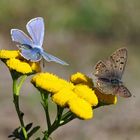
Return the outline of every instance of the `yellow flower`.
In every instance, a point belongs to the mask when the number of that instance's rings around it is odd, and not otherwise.
[[[60,90],[64,88],[73,89],[74,87],[74,85],[73,84],[66,81],[53,74],[47,73],[48,72],[44,73],[40,73],[34,76],[31,81],[37,88],[40,88],[49,92],[53,94],[60,91]]]
[[[3,60],[4,64],[5,62],[6,64],[10,70],[13,70],[21,74],[30,74],[34,73],[42,71],[41,70],[41,68],[38,62],[32,62],[28,61],[21,56],[19,52],[20,51],[10,50],[0,50],[0,59]]]
[[[96,106],[98,104],[98,100],[93,90],[86,85],[80,84],[74,86],[72,83],[65,81],[67,80],[62,79],[57,76],[53,74],[49,73],[45,72],[47,73],[39,73],[34,76],[31,81],[36,87],[40,89],[40,88],[52,94],[52,96],[51,97],[53,102],[62,107],[68,107],[70,110],[72,112],[77,116],[82,119],[91,119],[93,115],[92,106]]]
[[[62,107],[68,106],[67,105],[68,101],[72,99],[72,98],[76,98],[77,96],[72,90],[65,88],[61,90],[52,96],[52,98],[53,102],[54,102]]]
[[[76,85],[73,91],[81,98],[85,100],[93,106],[96,106],[98,103],[98,99],[96,95],[92,89],[85,85],[79,85],[81,84],[77,85]]]
[[[117,102],[117,96],[109,94],[105,94],[101,93],[98,89],[95,88],[95,93],[98,98],[99,102],[103,103],[104,104],[116,104]]]
[[[25,62],[23,62],[17,59],[13,58],[12,58],[8,60],[7,59],[6,63],[9,68],[9,69],[14,70],[20,73],[27,74],[28,73],[32,73],[32,70],[29,64]]]
[[[79,118],[87,120],[87,119],[91,119],[93,116],[93,111],[91,105],[83,99],[76,97],[77,98],[72,98],[71,101],[70,99],[68,103],[69,107],[69,108],[71,111],[72,112],[78,116]]]
[[[78,84],[83,84],[88,86],[92,88],[93,86],[93,84],[92,79],[87,76],[86,75],[79,72],[77,72],[77,73],[72,75],[70,78],[71,82],[75,84],[75,85]]]
[[[8,59],[13,58],[20,57],[20,55],[19,51],[13,50],[0,50],[0,59]]]
[[[40,63],[38,62],[29,62],[30,68],[31,66],[32,71],[38,72],[42,72],[41,71]]]

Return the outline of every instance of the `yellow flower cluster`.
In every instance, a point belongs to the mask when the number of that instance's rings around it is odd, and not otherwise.
[[[11,50],[12,51],[8,50],[0,50],[0,59],[4,61],[3,62],[7,65],[10,70],[13,70],[19,73],[24,74],[31,74],[36,72],[40,72],[41,70],[39,63],[31,62],[30,62],[26,60],[20,55],[19,51]]]
[[[5,59],[16,58],[20,56],[20,55],[19,51],[11,50],[12,51],[6,50],[0,50],[0,59]]]
[[[55,75],[54,74],[46,73],[40,73],[36,74],[32,79],[31,82],[37,87],[47,91],[48,92],[52,94],[53,94],[59,91],[64,88],[69,89],[73,89],[74,87],[74,85],[73,84],[62,79],[61,79]]]
[[[94,86],[91,78],[90,78],[84,74],[83,74],[79,72],[76,72],[78,73],[74,74],[70,77],[70,81],[74,84],[76,85],[79,84],[87,85],[87,86],[92,88]]]
[[[48,73],[39,73],[34,76],[31,81],[39,90],[40,88],[50,93],[53,101],[54,102],[62,107],[67,107],[77,116],[82,119],[91,119],[93,116],[93,112],[92,107],[97,105],[98,104],[98,100],[96,95],[92,89],[87,86],[87,82],[85,85],[84,82],[76,84],[75,81],[73,84],[74,79],[69,82],[68,82],[63,79],[62,79],[55,75]],[[81,79],[81,81],[85,81],[85,77],[83,74],[79,74],[79,79]],[[90,79],[89,81],[91,82]],[[78,79],[78,76],[77,77]]]
[[[80,84],[75,86],[74,91],[79,97],[84,99],[85,101],[89,102],[92,106],[96,106],[98,102],[98,101],[97,97],[95,93],[92,89],[85,85]]]

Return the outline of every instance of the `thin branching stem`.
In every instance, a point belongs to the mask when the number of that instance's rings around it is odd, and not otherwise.
[[[48,101],[49,95],[46,93],[45,95],[41,90],[41,95],[43,103],[42,101],[42,103],[45,113],[47,124],[47,128],[49,129],[51,125],[51,122],[49,112],[49,108]]]
[[[23,114],[20,110],[19,103],[19,97],[20,89],[23,83],[26,78],[26,76],[22,76],[24,77],[21,77],[21,79],[18,85],[18,78],[16,78],[14,79],[13,77],[13,100],[17,114],[20,122],[21,127],[24,137],[25,140],[28,140],[28,138],[24,123],[23,118]]]

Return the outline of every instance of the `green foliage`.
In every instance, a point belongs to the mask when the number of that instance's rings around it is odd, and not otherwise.
[[[22,130],[21,127],[16,128],[14,131],[13,131],[11,135],[8,136],[8,138],[12,138],[14,140],[19,139],[20,140],[24,140],[24,135]],[[26,132],[28,132],[27,136],[28,134],[28,138],[29,138],[35,133],[39,130],[40,126],[37,126],[32,128],[33,123],[30,123],[26,125],[25,128]]]
[[[14,27],[15,23],[21,26],[30,19],[37,16],[42,16],[48,21],[47,25],[47,29],[55,31],[62,30],[81,32],[87,33],[94,33],[95,35],[106,36],[112,36],[112,35],[121,37],[122,36],[126,36],[124,37],[130,36],[135,38],[136,36],[140,34],[140,25],[139,14],[140,10],[139,8],[140,4],[140,0],[105,0],[107,1],[101,0],[77,0],[73,1],[61,0],[60,1],[54,0],[49,1],[43,0],[42,1],[38,0],[23,0],[25,1],[19,0],[20,1],[12,0],[8,1],[0,0],[0,7],[1,10],[0,15],[0,21],[2,29],[7,30]]]

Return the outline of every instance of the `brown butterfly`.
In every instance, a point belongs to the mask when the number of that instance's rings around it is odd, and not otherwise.
[[[118,94],[119,96],[126,97],[130,97],[131,95],[130,91],[124,86],[122,81],[121,81],[123,73],[124,73],[125,66],[127,61],[127,49],[125,48],[121,48],[117,50],[108,58],[109,59],[103,61],[99,61],[95,66],[95,71],[94,75],[97,77],[96,86],[99,91],[104,94],[111,94],[115,95]]]

